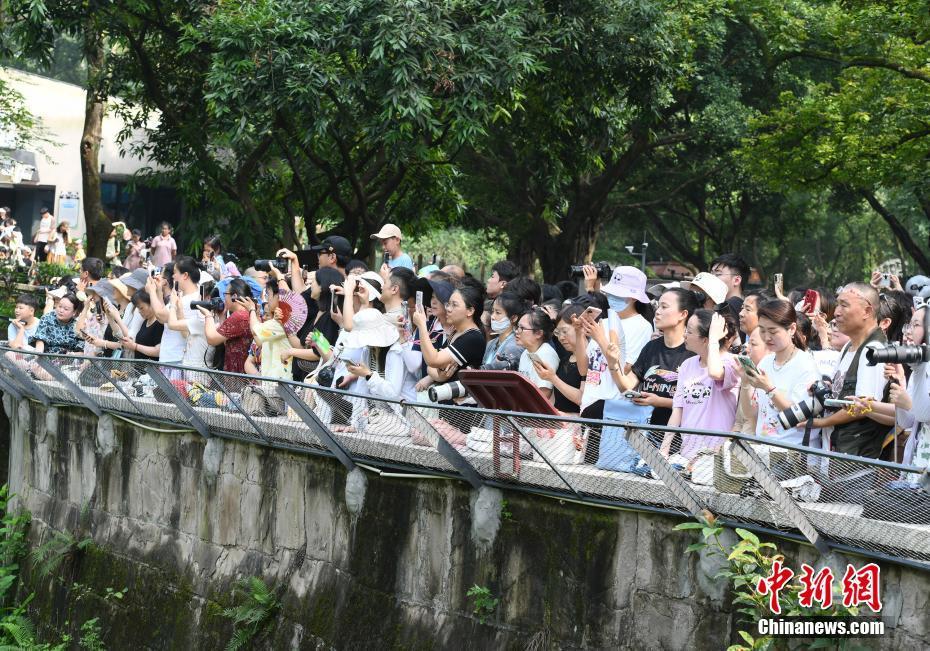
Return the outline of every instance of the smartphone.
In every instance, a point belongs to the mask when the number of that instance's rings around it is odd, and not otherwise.
[[[389,254],[385,253],[384,252],[383,259],[383,266],[387,266],[389,263]]]
[[[173,284],[173,288],[175,292],[178,292],[179,290],[179,281],[175,280]]]
[[[423,309],[423,292],[421,291],[417,291],[416,294],[415,298],[416,302],[416,307],[419,309]]]
[[[777,274],[774,274],[774,284],[777,286],[783,286],[783,274],[779,273],[775,273]]]
[[[527,351],[527,354],[530,359],[534,362],[538,362],[544,365],[544,361],[537,353],[533,352]]]
[[[643,394],[641,392],[632,390],[624,392],[623,396],[628,399],[633,400],[631,399],[641,398]]]
[[[825,407],[833,408],[838,409],[844,409],[851,406],[855,405],[855,402],[850,400],[830,399],[826,399],[824,402]]]
[[[602,309],[590,306],[584,310],[583,315],[589,316],[593,320],[595,320],[602,314]]]
[[[436,253],[435,252],[432,256],[431,264],[436,266],[438,258],[438,254]]]
[[[887,288],[891,286],[890,273],[882,273],[880,282],[879,283],[879,287]]]
[[[802,304],[802,311],[806,314],[810,314],[817,308],[819,301],[819,293],[815,290],[809,289],[805,292]]]
[[[737,359],[744,369],[758,375],[759,371],[755,364],[748,356],[742,355],[737,355]]]
[[[337,308],[337,296],[335,293],[331,293],[331,303],[330,312],[334,313],[338,311]]]

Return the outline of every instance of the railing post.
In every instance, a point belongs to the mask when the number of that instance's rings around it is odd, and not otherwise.
[[[404,416],[414,425],[422,431],[433,433],[437,440],[437,450],[472,487],[477,489],[483,486],[484,482],[480,475],[468,461],[430,424],[428,420],[411,405],[404,405]]]
[[[788,516],[794,525],[811,543],[822,555],[829,552],[829,545],[825,539],[817,530],[768,467],[751,447],[743,441],[735,440],[731,446],[731,451],[752,475],[765,491]]]
[[[47,407],[50,405],[50,400],[46,394],[36,385],[32,378],[15,363],[10,360],[4,355],[0,355],[0,365],[6,368],[25,390],[31,396]]]
[[[162,391],[190,422],[193,427],[205,438],[211,438],[212,436],[207,425],[200,417],[193,408],[176,389],[162,372],[161,368],[155,365],[148,366],[148,374]]]
[[[513,417],[507,417],[507,420],[514,429],[520,436],[524,438],[533,450],[536,455],[537,453],[555,473],[559,478],[579,499],[581,495],[575,488],[550,460],[533,442],[526,434],[521,426],[515,421]]]
[[[39,356],[36,360],[39,366],[47,372],[63,385],[88,409],[98,417],[102,416],[102,410],[92,398],[76,383],[72,380],[53,362],[46,358]]]
[[[355,469],[356,465],[349,454],[332,435],[327,427],[318,417],[296,394],[290,385],[283,383],[277,383],[277,393],[296,413],[321,442],[350,472]]]
[[[624,427],[625,436],[628,443],[640,456],[649,465],[650,469],[688,510],[694,517],[703,517],[706,512],[710,512],[707,506],[692,488],[668,462],[660,452],[638,428]]]

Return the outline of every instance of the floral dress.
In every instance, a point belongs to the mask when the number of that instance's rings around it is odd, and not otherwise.
[[[45,345],[45,352],[62,354],[64,353],[81,351],[84,343],[77,335],[75,331],[75,319],[65,323],[61,323],[54,312],[42,316],[34,336],[30,339],[29,344],[34,346],[36,341],[43,341]]]

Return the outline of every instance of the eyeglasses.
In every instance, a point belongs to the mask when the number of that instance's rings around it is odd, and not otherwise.
[[[516,327],[517,330],[525,331],[529,331],[531,332],[537,330],[537,328],[531,327],[526,327],[518,324]]]

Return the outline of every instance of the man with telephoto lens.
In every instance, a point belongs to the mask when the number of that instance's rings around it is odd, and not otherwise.
[[[834,451],[852,455],[874,458],[879,456],[887,427],[869,418],[871,401],[881,401],[886,383],[883,366],[868,366],[865,352],[868,348],[881,349],[887,340],[878,325],[879,294],[873,287],[865,283],[856,282],[845,285],[838,294],[835,315],[836,326],[850,340],[842,350],[832,384],[834,395],[840,399],[862,398],[855,407],[836,411],[824,417],[813,419],[813,428],[832,427],[831,446]]]

